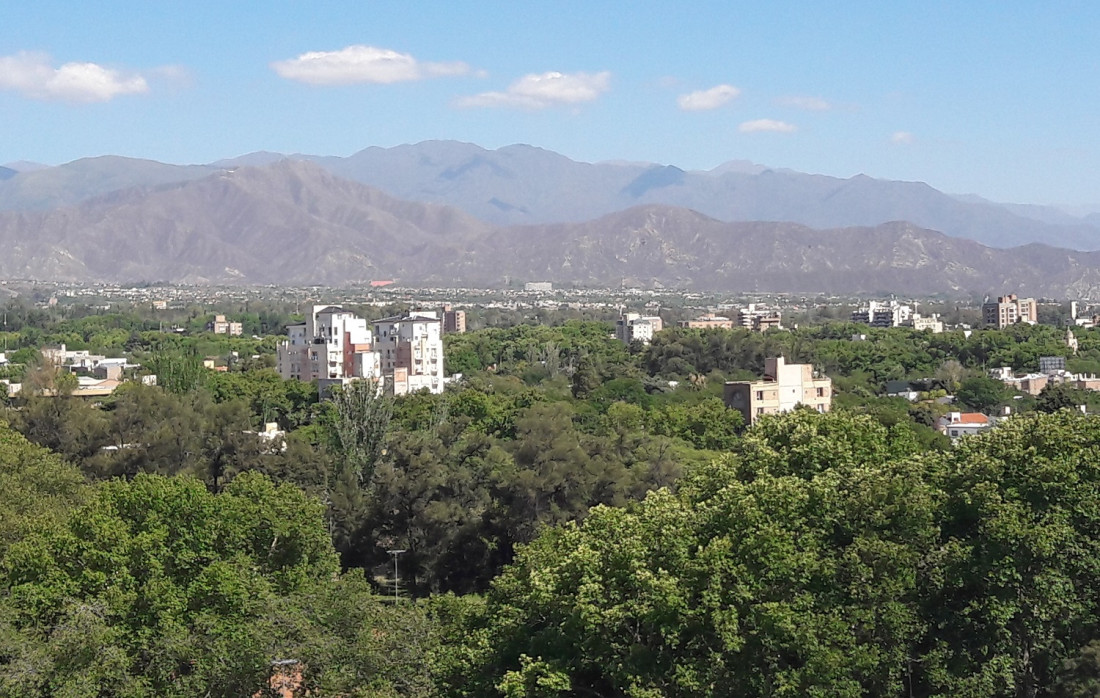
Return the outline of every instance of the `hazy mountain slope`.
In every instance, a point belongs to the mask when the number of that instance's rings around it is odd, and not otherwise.
[[[723,221],[788,221],[816,227],[871,225],[900,220],[1002,248],[1037,241],[1077,249],[1100,249],[1100,228],[1082,221],[1054,223],[1019,215],[998,204],[959,200],[922,183],[879,180],[861,175],[846,179],[781,170],[760,169],[739,161],[707,172],[686,172],[676,167],[638,164],[581,164],[552,152],[528,146],[511,146],[492,151],[467,143],[432,141],[386,149],[372,147],[346,158],[319,158],[315,161],[339,175],[375,186],[397,197],[452,205],[496,224],[527,224],[586,220],[647,202],[690,208]]]
[[[652,284],[713,289],[855,293],[992,293],[1011,290],[1039,295],[1078,296],[1100,289],[1100,253],[1080,253],[1034,245],[1026,249],[998,250],[899,222],[872,227],[818,230],[787,223],[722,223],[692,211],[658,206],[643,206],[583,224],[512,227],[495,232],[467,259],[468,267],[454,267],[454,275],[484,283],[499,283],[503,277],[548,279],[586,284]],[[496,257],[491,250],[512,249],[507,257]]]
[[[165,164],[153,161],[113,156],[104,156],[78,160],[56,167],[18,172],[15,176],[0,182],[0,210],[47,210],[76,203],[107,193],[133,187],[153,187],[163,184],[191,180],[207,176],[219,168],[203,165],[182,166]]]
[[[53,211],[0,212],[0,277],[72,280],[332,284],[394,277],[411,284],[498,285],[509,279],[536,279],[606,286],[622,283],[722,290],[859,293],[998,293],[1012,291],[1039,296],[1084,297],[1100,294],[1100,253],[1079,253],[1036,244],[1004,251],[903,223],[819,230],[787,222],[722,222],[688,209],[649,204],[579,223],[494,227],[452,207],[400,200],[359,183],[341,179],[314,164],[283,159],[265,167],[244,167],[153,189],[128,189]],[[676,180],[691,174],[664,169],[648,180],[652,186],[678,187]]]
[[[284,161],[265,168],[247,168],[218,174],[199,181],[168,185],[155,191],[131,190],[112,194],[77,206],[46,213],[24,212],[0,214],[0,244],[13,252],[0,259],[0,275],[11,277],[122,280],[164,280],[182,282],[325,283],[355,279],[385,278],[431,263],[425,253],[460,256],[465,235],[481,233],[488,226],[456,210],[398,200],[362,185],[339,179],[310,164]]]
[[[514,145],[491,151],[472,144],[449,141],[430,141],[391,148],[368,148],[346,158],[318,158],[314,160],[334,173],[381,189],[399,198],[450,204],[484,220],[498,224],[586,220],[623,207],[608,201],[608,191],[618,191],[647,169],[649,165],[625,164],[593,164],[576,162],[553,152],[525,145]]]
[[[659,204],[690,208],[723,221],[790,221],[814,227],[871,226],[899,220],[1000,248],[1034,242],[1078,249],[1100,249],[1100,220],[1075,218],[1050,207],[993,204],[974,196],[952,197],[922,183],[878,180],[861,175],[846,179],[765,168],[745,161],[731,161],[706,173],[646,163],[581,163],[543,149],[520,144],[489,151],[473,144],[450,141],[429,141],[390,148],[371,147],[345,158],[257,152],[205,165],[184,167],[118,157],[91,158],[39,171],[20,172],[0,182],[0,210],[46,210],[130,187],[150,187],[199,178],[216,171],[244,166],[264,166],[286,158],[314,162],[338,176],[375,187],[401,199],[451,205],[483,220],[500,225],[582,222],[641,204]]]

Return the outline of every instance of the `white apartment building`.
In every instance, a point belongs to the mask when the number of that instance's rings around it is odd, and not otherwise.
[[[442,335],[442,320],[436,311],[415,311],[406,315],[381,319],[374,322],[374,331],[381,370],[385,378],[386,387],[395,395],[407,394],[426,389],[432,393],[442,393],[444,388],[444,357]]]
[[[663,329],[663,320],[658,316],[642,316],[637,313],[625,313],[616,321],[615,338],[622,342],[628,344],[635,340],[648,344],[656,333]]]
[[[316,380],[323,393],[331,385],[344,383],[357,378],[373,379],[381,384],[382,378],[380,357],[373,347],[372,336],[365,320],[338,306],[314,305],[305,322],[287,327],[288,337],[277,346],[277,365],[280,375],[285,379],[294,379],[308,382]]]

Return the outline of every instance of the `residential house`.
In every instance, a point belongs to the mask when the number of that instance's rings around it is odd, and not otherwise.
[[[939,419],[937,423],[937,429],[954,441],[963,436],[973,435],[993,428],[993,422],[989,417],[981,413],[950,412]]]

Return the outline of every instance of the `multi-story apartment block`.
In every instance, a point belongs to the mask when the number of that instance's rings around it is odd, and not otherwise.
[[[816,377],[810,364],[786,364],[783,356],[765,359],[764,380],[726,382],[724,390],[724,402],[729,408],[741,411],[746,424],[753,424],[763,415],[787,412],[799,405],[804,405],[819,412],[828,412],[831,408],[832,391],[831,380],[827,377]]]
[[[466,315],[464,310],[454,310],[450,304],[443,305],[442,313],[443,319],[443,331],[445,334],[454,333],[466,333]]]
[[[1034,298],[1018,298],[1014,293],[1006,296],[998,297],[997,301],[984,303],[982,307],[983,320],[986,325],[994,326],[1001,329],[1018,322],[1037,324],[1037,306]]]
[[[432,393],[442,393],[444,388],[444,357],[442,337],[443,322],[435,311],[416,311],[409,314],[381,319],[374,322],[374,331],[381,364],[381,369],[385,377],[387,389],[397,396],[425,389]]]
[[[770,309],[756,306],[756,304],[749,304],[744,308],[739,309],[737,325],[751,331],[762,332],[768,329],[781,327],[781,312],[777,309]]]
[[[636,340],[647,344],[652,340],[652,336],[663,329],[663,320],[658,316],[642,316],[637,313],[625,313],[616,321],[615,338],[622,342],[628,344]]]
[[[851,322],[866,324],[876,327],[898,327],[911,321],[912,311],[910,306],[898,303],[894,299],[887,303],[883,302],[870,301],[867,305],[853,312],[851,316]]]
[[[354,379],[372,379],[381,385],[382,377],[379,356],[373,348],[372,336],[365,320],[338,306],[314,305],[305,322],[287,326],[288,337],[277,346],[277,365],[280,375],[285,379],[294,379],[307,382],[317,380],[322,393],[334,384],[342,384]]]

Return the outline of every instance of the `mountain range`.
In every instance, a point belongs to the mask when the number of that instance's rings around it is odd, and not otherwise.
[[[536,147],[518,144],[490,151],[473,144],[450,141],[431,141],[389,148],[371,147],[345,157],[259,152],[202,165],[176,165],[111,156],[83,159],[49,169],[27,163],[11,163],[14,174],[0,173],[0,210],[50,210],[127,188],[149,188],[197,179],[234,167],[269,165],[285,159],[312,162],[340,177],[372,186],[400,199],[453,206],[490,224],[509,225],[584,222],[640,205],[657,204],[688,208],[718,220],[792,222],[816,228],[871,226],[896,220],[1003,249],[1034,242],[1077,250],[1100,249],[1100,214],[1076,216],[1055,207],[996,203],[974,196],[951,196],[922,183],[882,180],[860,175],[845,179],[771,168],[744,161],[730,161],[710,171],[687,171],[674,166],[649,163],[582,163]]]
[[[405,283],[444,286],[495,286],[522,280],[544,280],[593,286],[632,285],[739,291],[945,294],[954,295],[1016,292],[1027,295],[1080,298],[1100,294],[1100,252],[1078,252],[1036,243],[1005,250],[904,222],[817,229],[793,222],[723,221],[690,208],[643,202],[583,221],[498,225],[451,205],[403,199],[332,172],[331,165],[272,155],[253,158],[254,167],[236,161],[172,170],[173,166],[144,162],[144,183],[134,185],[133,169],[115,169],[116,159],[83,161],[84,173],[100,171],[99,176],[67,176],[74,186],[55,189],[69,204],[44,207],[40,189],[36,206],[0,210],[0,277],[83,281],[274,284],[333,284],[395,278]],[[637,168],[641,172],[631,179],[643,195],[666,187],[663,177],[678,178],[676,172],[639,165],[584,165],[593,188],[605,169]],[[480,161],[445,181],[465,181],[475,170],[495,179],[494,166]],[[113,186],[130,178],[131,187],[94,192],[108,170]],[[732,166],[722,173],[769,177],[769,170],[750,175],[749,166]],[[542,158],[543,150],[515,148],[516,157]],[[49,173],[52,169],[15,175],[3,183],[28,181],[23,175]],[[554,155],[563,172],[580,165]],[[395,172],[394,181],[410,182],[414,177]],[[537,198],[524,205],[534,211]]]

